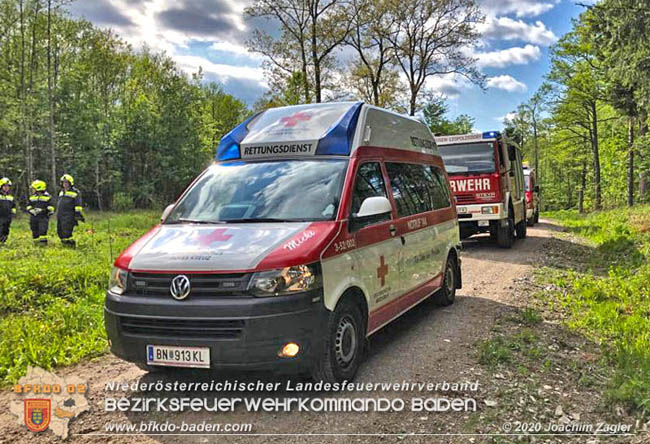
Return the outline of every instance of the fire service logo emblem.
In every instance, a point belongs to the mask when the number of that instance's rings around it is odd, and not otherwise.
[[[51,399],[24,399],[24,418],[25,424],[28,428],[30,430],[34,432],[41,432],[47,429],[50,423],[51,415]]]

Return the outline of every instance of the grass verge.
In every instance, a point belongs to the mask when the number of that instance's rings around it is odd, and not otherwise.
[[[103,301],[110,268],[115,257],[159,220],[159,212],[136,212],[127,214],[93,213],[87,215],[87,223],[79,225],[75,231],[76,249],[64,248],[54,236],[56,229],[55,219],[50,225],[50,243],[46,248],[32,244],[27,217],[19,217],[12,225],[9,241],[0,251],[0,385],[6,385],[14,382],[24,375],[29,365],[47,369],[75,363],[84,358],[100,355],[108,351],[103,322]]]

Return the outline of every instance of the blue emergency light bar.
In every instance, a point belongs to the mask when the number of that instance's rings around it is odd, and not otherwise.
[[[256,117],[260,113],[257,113],[246,120],[225,135],[220,141],[215,158],[220,161],[238,159],[241,157],[240,150],[240,144],[248,133],[248,123]]]
[[[351,151],[352,140],[355,132],[358,119],[363,102],[357,102],[327,131],[324,137],[320,140],[316,151],[316,155],[349,155]]]
[[[315,155],[348,155],[350,154],[357,123],[363,102],[356,102],[332,125],[326,130],[324,135],[319,140]],[[245,121],[232,130],[221,139],[216,154],[215,159],[219,161],[233,160],[241,158],[241,143],[249,133],[248,124],[261,113],[258,113]]]
[[[482,138],[485,139],[498,138],[500,135],[501,134],[497,131],[489,131],[483,133]]]

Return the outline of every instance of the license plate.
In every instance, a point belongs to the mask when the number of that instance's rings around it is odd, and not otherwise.
[[[154,365],[193,368],[210,368],[210,349],[207,347],[189,347],[169,346],[147,345],[147,365]]]
[[[468,213],[467,212],[467,207],[457,207],[457,213],[462,214]]]
[[[478,226],[481,227],[485,227],[490,225],[490,222],[487,220],[480,220],[482,221],[478,221]]]

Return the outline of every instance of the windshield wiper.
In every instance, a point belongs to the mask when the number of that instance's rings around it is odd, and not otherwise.
[[[168,222],[166,223],[168,224],[179,224],[184,223],[203,224],[220,224],[225,222],[223,221],[215,221],[199,220],[180,218],[174,221]]]
[[[247,223],[268,222],[306,222],[307,220],[286,219],[276,218],[244,218],[240,219],[234,219],[222,220],[221,223]]]

